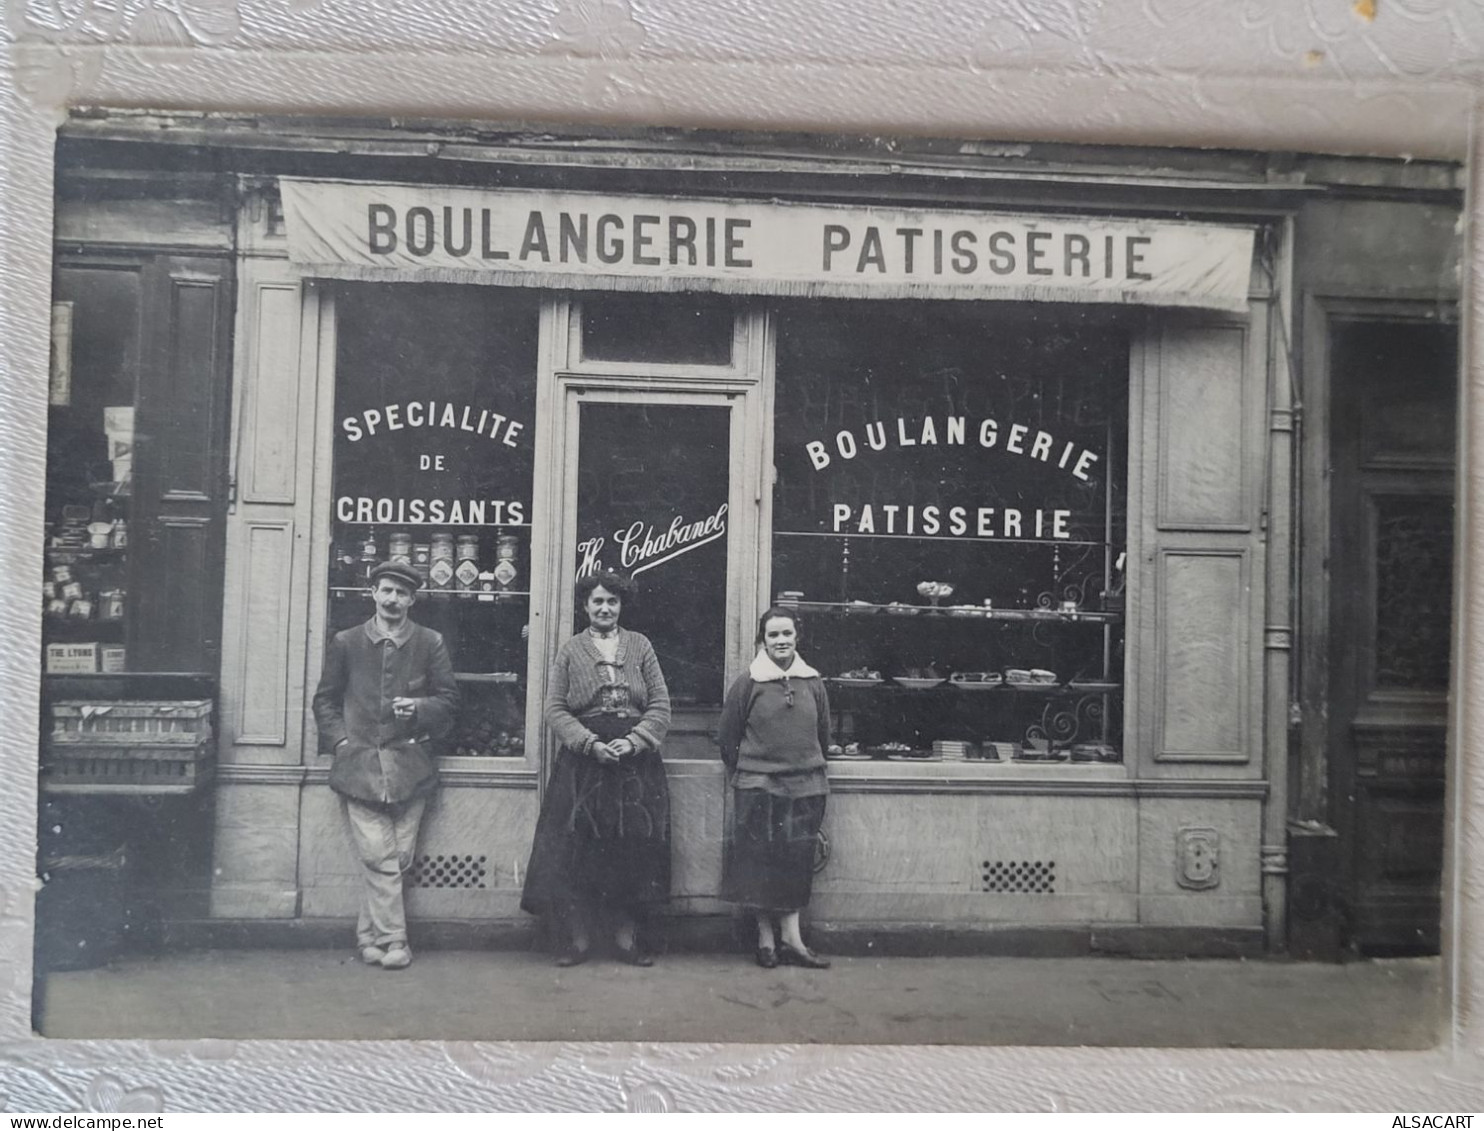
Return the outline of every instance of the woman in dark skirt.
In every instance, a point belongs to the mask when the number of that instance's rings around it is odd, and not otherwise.
[[[760,618],[757,642],[761,649],[747,671],[730,689],[721,715],[720,734],[721,755],[732,775],[732,817],[726,832],[722,897],[755,913],[757,925],[756,963],[765,969],[784,964],[827,969],[829,962],[808,948],[800,934],[800,911],[810,900],[817,838],[823,821],[828,788],[824,757],[830,741],[830,711],[823,678],[797,654],[799,627],[795,612],[774,606]]]
[[[669,795],[660,749],[669,727],[671,713],[667,688],[651,643],[645,636],[618,627],[623,605],[632,595],[632,585],[619,575],[607,572],[578,579],[576,600],[589,619],[589,628],[568,640],[558,652],[550,674],[543,715],[560,744],[537,825],[521,903],[523,910],[550,918],[563,940],[557,966],[574,966],[587,960],[596,919],[605,912],[612,919],[618,958],[635,966],[653,965],[640,931],[648,910],[669,899],[671,867]]]

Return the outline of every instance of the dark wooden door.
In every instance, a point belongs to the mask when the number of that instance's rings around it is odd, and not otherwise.
[[[225,511],[228,491],[226,447],[228,435],[232,264],[227,258],[157,256],[144,263],[140,331],[140,369],[136,405],[132,543],[128,656],[131,670],[196,672],[215,676],[219,671]]]
[[[1446,713],[1451,632],[1455,434],[1457,415],[1457,334],[1454,326],[1433,321],[1338,320],[1331,324],[1332,435],[1329,753],[1332,819],[1341,839],[1343,898],[1350,946],[1366,953],[1434,953],[1439,946]]]

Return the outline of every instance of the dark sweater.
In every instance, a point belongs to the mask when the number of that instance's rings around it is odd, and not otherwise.
[[[830,743],[831,715],[824,681],[817,674],[756,681],[750,672],[740,677],[730,689],[721,715],[719,740],[723,760],[730,769],[761,773],[784,773],[821,768],[825,765],[825,751]]]

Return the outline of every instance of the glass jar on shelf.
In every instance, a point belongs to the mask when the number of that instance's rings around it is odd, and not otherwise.
[[[427,587],[430,579],[432,550],[431,542],[413,542],[411,548],[411,566],[421,579],[423,587]]]
[[[501,532],[497,539],[497,563],[494,570],[494,578],[500,590],[509,590],[513,588],[518,576],[516,560],[519,550],[519,536],[513,533]]]
[[[432,535],[430,541],[430,550],[428,583],[434,597],[440,599],[447,599],[454,587],[455,577],[455,561],[454,538],[453,533],[442,532]]]
[[[407,532],[393,532],[389,538],[387,555],[389,561],[412,565],[413,542],[411,534]]]
[[[455,574],[455,581],[460,599],[473,599],[479,581],[480,571],[478,562],[479,550],[479,540],[477,535],[460,535],[457,540]]]

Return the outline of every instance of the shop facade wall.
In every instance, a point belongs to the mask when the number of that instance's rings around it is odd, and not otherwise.
[[[212,879],[209,904],[210,917],[232,919],[290,919],[300,912],[299,856],[300,799],[303,773],[299,767],[228,765],[220,768],[216,788]]]
[[[443,859],[442,867],[452,878],[451,886],[437,887],[418,879],[409,890],[409,916],[414,919],[524,919],[518,904],[539,808],[535,777],[509,772],[497,775],[471,765],[474,759],[445,759],[440,786],[425,816],[417,856]],[[325,784],[326,770],[312,770],[296,802],[292,823],[276,828],[244,829],[242,834],[264,842],[263,851],[272,853],[274,835],[292,836],[298,858],[289,876],[296,876],[305,918],[350,918],[356,914],[361,896],[361,875],[346,833],[339,798]],[[720,887],[725,787],[719,763],[681,762],[670,765],[672,840],[672,913],[715,913],[726,907],[716,898]],[[240,871],[249,878],[268,879],[271,860],[245,861]],[[270,795],[240,801],[240,807],[266,817]],[[458,886],[482,867],[484,888]],[[478,868],[466,867],[468,857],[474,857]]]
[[[837,782],[826,813],[829,859],[816,878],[810,916],[831,923],[1002,925],[1133,924],[1138,918],[1138,803],[1131,791],[1111,796],[1014,792],[984,792],[971,786],[931,791],[908,787],[865,789]]]
[[[1130,595],[1131,651],[1127,689],[1130,760],[1138,778],[1260,778],[1265,774],[1263,653],[1267,546],[1261,529],[1268,454],[1264,441],[1268,404],[1267,310],[1257,301],[1247,319],[1160,318],[1135,345],[1131,369],[1130,553],[1140,573]]]
[[[722,877],[722,855],[725,812],[726,776],[719,762],[687,762],[668,766],[672,830],[672,896],[686,910],[700,910],[713,906],[722,906],[717,899]]]
[[[429,800],[417,849],[417,858],[407,893],[410,920],[511,920],[523,918],[518,903],[539,806],[533,783],[496,783],[477,771],[462,772],[445,768],[443,785]],[[302,831],[299,870],[304,918],[355,918],[363,893],[363,874],[348,837],[340,798],[327,787],[324,773],[314,773],[302,792],[299,820]]]
[[[240,263],[233,477],[238,497],[228,524],[228,572],[223,594],[227,633],[221,710],[225,762],[298,765],[302,759],[302,722],[305,707],[303,647],[310,580],[308,546],[312,512],[315,408],[318,379],[316,304],[310,296],[311,316],[306,325],[303,285],[285,260],[244,257]]]
[[[215,876],[211,901],[213,918],[276,918],[300,913],[300,782],[303,777],[310,605],[304,598],[312,586],[310,555],[316,451],[315,433],[322,367],[318,294],[289,267],[265,199],[249,192],[240,211],[231,475],[236,501],[228,516],[226,572],[224,583],[219,806],[234,819],[216,821],[215,850],[219,858],[258,859],[259,868]],[[251,785],[255,778],[287,779],[274,786]]]
[[[1441,198],[1433,202],[1409,202],[1392,199],[1331,199],[1311,204],[1299,211],[1295,268],[1297,285],[1306,293],[1348,293],[1372,296],[1426,296],[1456,301],[1460,286],[1459,204]],[[1439,183],[1440,194],[1452,185],[1447,181]]]
[[[1262,803],[1254,798],[1176,797],[1141,797],[1138,809],[1138,921],[1145,927],[1262,927],[1264,916],[1260,847],[1262,840]]]

